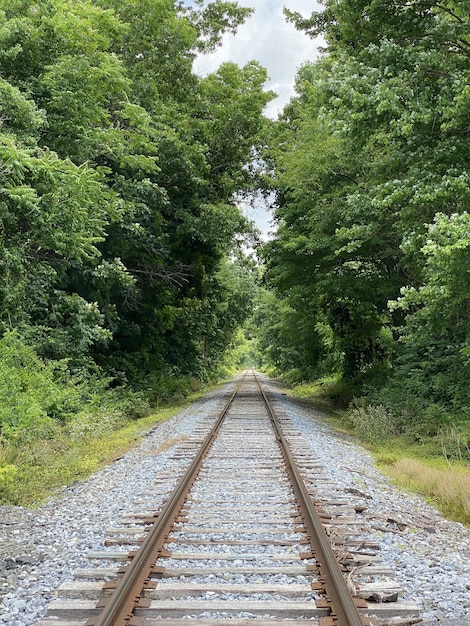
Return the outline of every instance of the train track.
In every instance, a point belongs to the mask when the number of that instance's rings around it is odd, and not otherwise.
[[[398,601],[400,590],[389,569],[378,564],[377,545],[358,537],[362,508],[351,501],[351,494],[339,494],[331,484],[331,496],[324,497],[329,484],[317,462],[305,450],[303,439],[284,414],[278,416],[254,373],[247,373],[210,427],[203,424],[191,439],[178,446],[174,455],[176,466],[160,478],[144,506],[126,515],[122,527],[109,530],[105,550],[89,556],[101,560],[101,567],[76,572],[76,579],[61,586],[57,599],[48,606],[48,616],[36,626],[173,626],[191,618],[201,626],[229,624],[239,626],[255,620],[258,626],[280,621],[286,625],[307,621],[318,626],[360,626],[382,624],[412,624],[420,621],[414,603]],[[316,495],[316,487],[321,484],[323,496]]]

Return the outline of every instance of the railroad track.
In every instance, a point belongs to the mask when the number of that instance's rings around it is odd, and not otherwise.
[[[122,527],[109,530],[105,550],[89,557],[102,560],[99,568],[77,571],[75,580],[61,586],[57,599],[48,606],[48,616],[36,626],[174,626],[192,618],[201,626],[229,624],[237,626],[254,621],[260,626],[279,621],[286,625],[307,621],[318,626],[359,626],[381,624],[411,624],[419,622],[417,607],[413,603],[397,601],[401,591],[390,570],[378,564],[377,545],[360,538],[361,514],[364,507],[351,501],[351,494],[337,493],[311,455],[306,453],[303,439],[284,414],[278,417],[254,373],[246,373],[217,419],[200,427],[174,454],[175,466],[160,478],[146,503],[125,516]],[[315,492],[321,484],[321,497]]]

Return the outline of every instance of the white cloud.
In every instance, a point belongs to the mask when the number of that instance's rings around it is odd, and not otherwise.
[[[268,71],[269,81],[265,87],[278,93],[278,97],[267,106],[266,113],[268,117],[276,118],[294,94],[294,84],[297,69],[306,61],[314,61],[318,56],[318,47],[324,46],[324,40],[313,40],[302,32],[297,31],[293,25],[286,22],[283,12],[283,2],[278,0],[240,0],[241,4],[255,7],[255,13],[239,29],[236,35],[225,35],[222,44],[213,54],[197,57],[193,68],[197,74],[204,75],[213,72],[224,62],[232,61],[242,66],[253,59],[259,61]],[[269,232],[273,230],[271,211],[259,197],[252,205],[240,205],[241,209],[247,217],[255,222],[265,240],[270,238]],[[298,12],[307,17],[315,10],[321,10],[320,4],[314,0],[287,0],[289,9]]]
[[[278,94],[277,99],[268,105],[266,114],[275,118],[292,96],[296,70],[303,63],[308,60],[314,61],[318,56],[318,46],[324,45],[322,41],[313,40],[303,33],[296,30],[292,24],[286,22],[283,13],[283,2],[278,0],[257,0],[251,4],[255,9],[254,15],[241,27],[236,35],[226,35],[221,46],[213,54],[197,57],[194,68],[197,73],[203,75],[215,71],[222,62],[233,61],[242,66],[253,58],[267,68],[270,79],[267,86]],[[322,10],[318,2],[305,0],[289,0],[288,8],[299,12],[305,16],[309,16],[313,10]]]

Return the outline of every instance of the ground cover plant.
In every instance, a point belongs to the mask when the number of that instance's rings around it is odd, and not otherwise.
[[[331,378],[292,386],[287,390],[296,400],[319,409],[323,418],[337,431],[354,438],[371,452],[381,470],[388,475],[397,486],[421,495],[450,519],[470,525],[470,428],[466,425],[442,427],[437,434],[429,435],[417,434],[400,427],[398,422],[385,407],[356,402],[348,409],[348,403],[338,403],[338,396],[335,390],[335,380]]]

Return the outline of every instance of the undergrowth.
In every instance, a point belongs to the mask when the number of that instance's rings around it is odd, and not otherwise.
[[[144,433],[155,425],[181,410],[202,394],[196,392],[184,400],[179,400],[157,410],[146,417],[128,421],[117,426],[113,420],[107,421],[107,427],[93,429],[87,427],[78,437],[75,430],[72,435],[66,426],[59,428],[54,437],[49,439],[37,439],[19,448],[4,443],[0,449],[0,503],[28,506],[38,504],[52,494],[59,493],[61,488],[88,476],[101,467],[119,457],[139,442]]]
[[[142,381],[141,389],[136,390],[124,385],[114,386],[115,382],[96,369],[72,371],[67,361],[51,362],[42,360],[31,346],[26,345],[16,332],[8,332],[0,340],[0,503],[23,505],[29,505],[39,501],[61,487],[86,476],[127,449],[150,426],[183,406],[185,398],[194,397],[202,385],[195,378],[161,375]]]
[[[324,403],[335,408],[343,408],[347,407],[354,397],[356,390],[355,386],[351,383],[342,380],[337,376],[323,377],[315,381],[298,384],[293,388],[292,395],[297,398],[306,399],[314,399],[318,402]]]
[[[454,424],[450,418],[432,406],[423,414],[401,414],[382,404],[368,404],[364,401],[350,400],[349,408],[341,409],[347,402],[349,393],[353,390],[352,386],[344,384],[334,377],[296,386],[290,393],[294,397],[326,409],[323,417],[332,423],[333,427],[354,435],[360,443],[370,450],[381,468],[398,486],[422,495],[450,519],[470,525],[470,422],[458,419]]]

